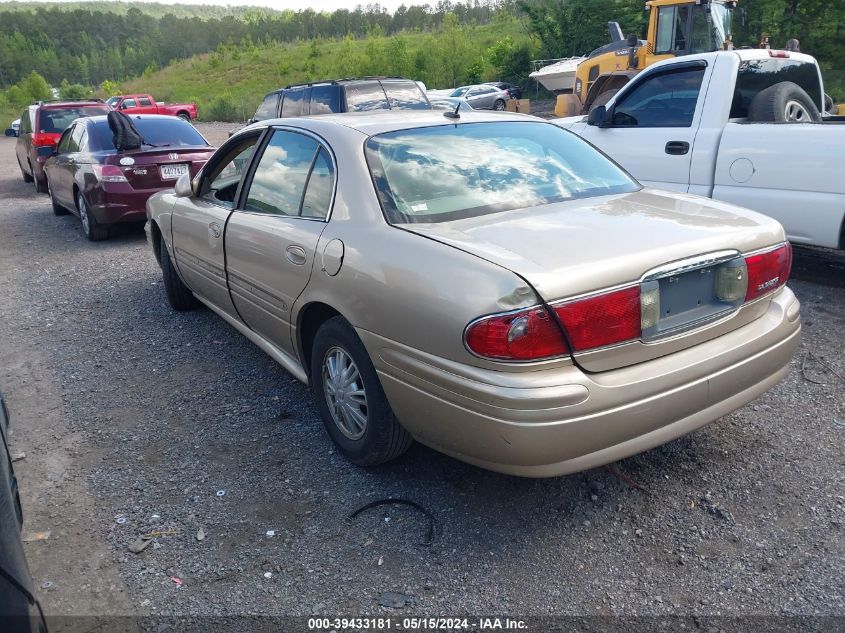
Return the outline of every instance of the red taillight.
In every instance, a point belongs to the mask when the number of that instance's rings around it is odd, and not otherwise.
[[[487,317],[474,322],[468,326],[465,335],[465,341],[468,348],[477,355],[496,360],[528,361],[545,359],[568,354],[568,349],[558,326],[545,308],[535,307],[517,312]]]
[[[55,136],[51,135],[47,135],[39,133],[35,133],[32,138],[32,142],[33,146],[52,146],[57,144],[58,140]]]
[[[93,170],[99,181],[104,182],[115,182],[113,183],[121,182],[125,183],[127,180],[121,169],[117,166],[113,165],[95,165],[92,166]]]
[[[563,326],[574,352],[593,348],[610,345],[641,337],[640,285],[568,302],[555,306],[555,311]]]
[[[745,301],[750,301],[769,293],[784,285],[788,279],[792,264],[792,248],[788,242],[774,249],[763,253],[750,255],[745,258],[747,268],[748,282]]]

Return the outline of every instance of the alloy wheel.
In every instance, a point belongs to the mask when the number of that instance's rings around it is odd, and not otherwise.
[[[795,122],[808,122],[812,120],[810,114],[805,106],[801,103],[794,100],[789,100],[785,106],[785,117],[786,121]]]
[[[87,207],[85,201],[80,193],[77,201],[80,218],[84,232],[87,234],[90,234],[90,220],[87,211]]]
[[[368,421],[368,410],[366,394],[362,377],[352,357],[342,348],[336,346],[330,348],[325,354],[322,365],[322,374],[324,391],[329,410],[334,423],[344,436],[352,440],[358,440],[366,433]]]

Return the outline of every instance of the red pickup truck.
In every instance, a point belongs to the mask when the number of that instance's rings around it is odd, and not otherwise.
[[[128,114],[156,114],[176,116],[188,121],[197,118],[197,108],[195,103],[168,104],[158,103],[148,94],[128,94],[110,97],[106,103],[116,110],[120,110]]]

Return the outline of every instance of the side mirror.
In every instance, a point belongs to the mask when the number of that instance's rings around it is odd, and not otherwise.
[[[193,190],[191,180],[189,174],[184,174],[176,181],[174,189],[176,197],[189,197],[193,195]]]
[[[599,105],[590,110],[587,119],[587,124],[591,126],[604,127],[608,127],[609,123],[607,110],[604,105]]]
[[[17,137],[18,135],[18,131],[12,128],[7,128],[4,133],[6,137]]]

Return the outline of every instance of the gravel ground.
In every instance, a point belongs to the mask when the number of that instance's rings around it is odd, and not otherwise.
[[[14,161],[13,140],[0,138],[0,385],[12,410],[12,451],[28,455],[18,463],[28,535],[49,530],[49,538],[27,543],[33,575],[48,614],[415,614],[845,615],[845,456],[845,382],[845,257],[840,253],[797,248],[793,288],[803,303],[804,340],[787,379],[754,403],[692,435],[607,468],[549,480],[520,479],[484,471],[418,446],[392,465],[369,471],[352,466],[332,450],[307,389],[207,309],[178,315],[166,305],[160,272],[139,229],[127,230],[106,242],[87,243],[75,216],[53,217],[48,199],[23,183]],[[391,496],[416,500],[431,510],[438,522],[434,545],[426,547],[426,519],[408,507],[377,508],[349,521],[347,515],[363,503]],[[199,125],[212,142],[220,142],[232,125]],[[127,546],[149,531],[158,535],[142,553],[132,553]],[[405,607],[384,607],[385,591],[402,594]]]

